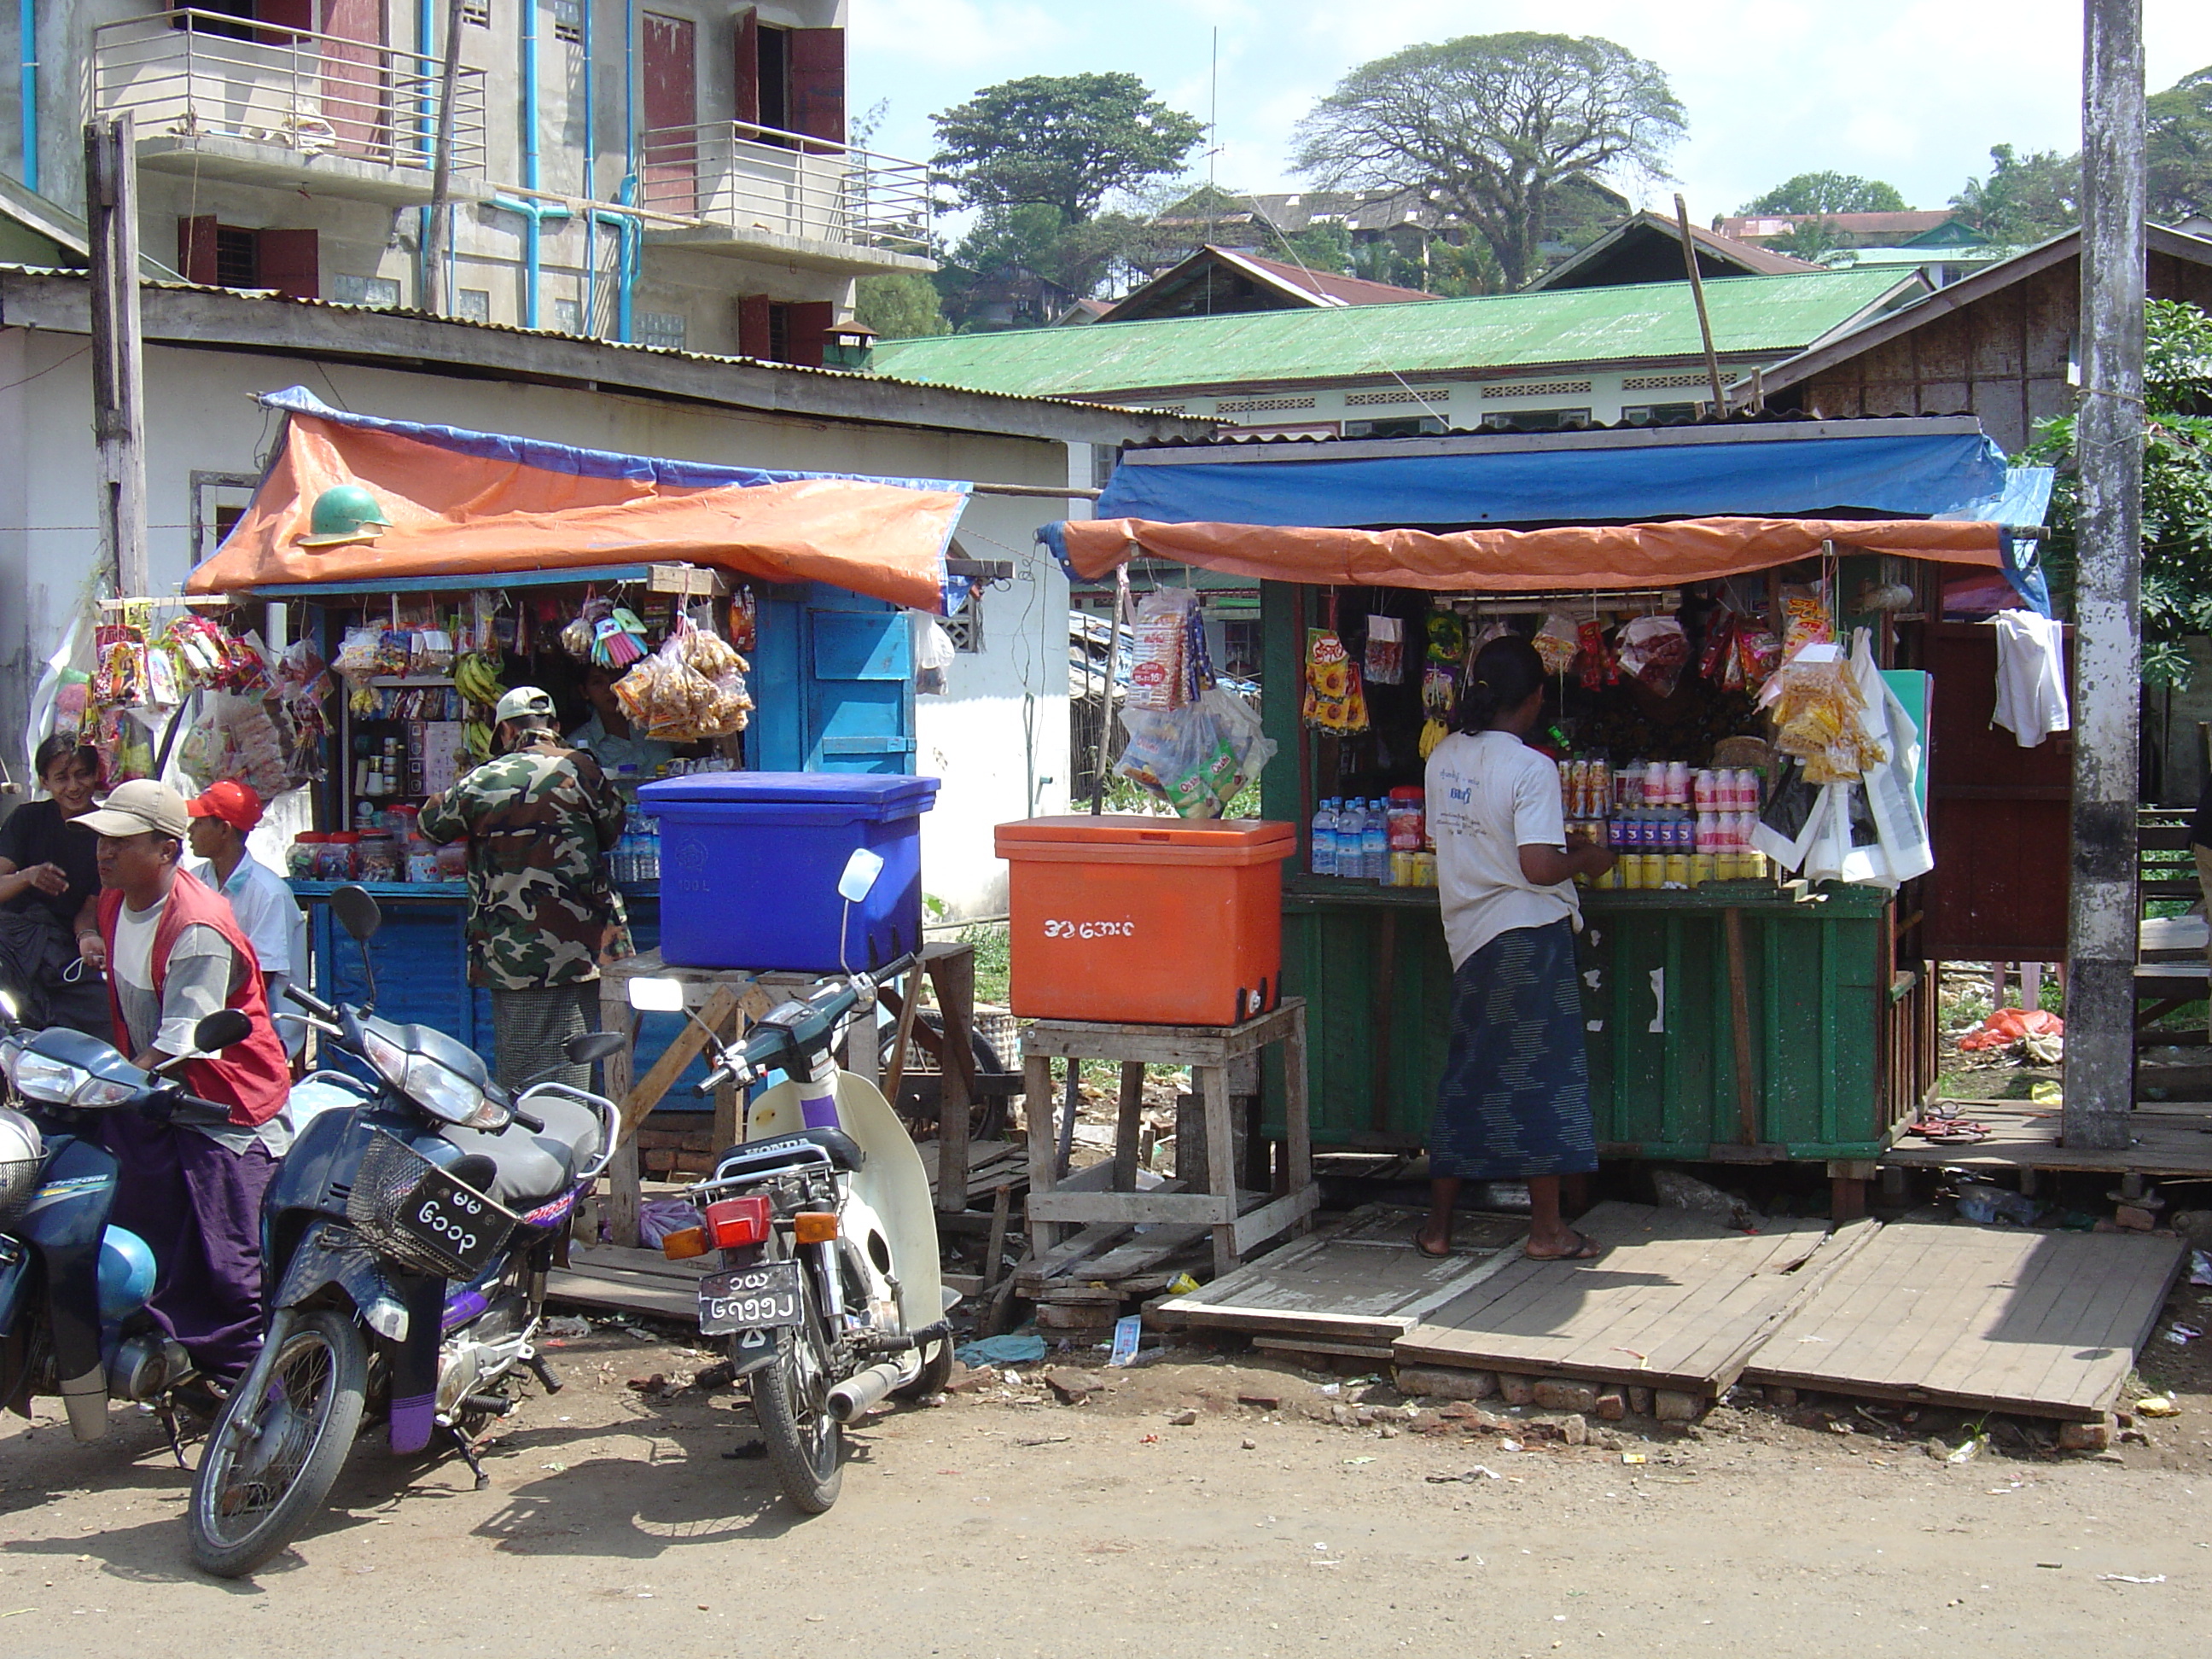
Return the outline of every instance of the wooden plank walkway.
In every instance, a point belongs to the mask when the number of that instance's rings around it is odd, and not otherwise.
[[[1457,1218],[1455,1255],[1441,1260],[1423,1256],[1411,1242],[1423,1212],[1377,1205],[1357,1210],[1336,1226],[1288,1245],[1212,1281],[1200,1291],[1163,1303],[1158,1310],[1164,1317],[1188,1324],[1272,1336],[1314,1338],[1361,1351],[1389,1345],[1428,1315],[1514,1258],[1528,1229],[1525,1222],[1513,1217],[1468,1214]]]
[[[2179,1240],[2134,1234],[2082,1234],[1905,1222],[1887,1227],[1796,1307],[1751,1359],[1744,1380],[1887,1398],[2086,1420],[2110,1408],[2187,1255]]]
[[[571,1246],[569,1267],[554,1270],[548,1277],[548,1302],[676,1320],[686,1325],[696,1325],[697,1318],[696,1280],[719,1265],[719,1257],[709,1255],[683,1261],[671,1261],[657,1249],[579,1244]]]
[[[2140,1107],[2132,1114],[2132,1146],[2123,1151],[2072,1149],[2059,1145],[2061,1115],[2057,1108],[1995,1103],[1960,1102],[1959,1115],[1984,1124],[1992,1132],[1990,1139],[1967,1146],[1942,1146],[1901,1135],[1879,1159],[1883,1164],[1957,1168],[1984,1172],[2026,1170],[2075,1170],[2119,1173],[2133,1171],[2156,1176],[2212,1176],[2212,1113]]]
[[[1435,1310],[1394,1345],[1398,1362],[1603,1380],[1712,1395],[1733,1382],[1753,1351],[1821,1276],[1864,1243],[1875,1224],[1856,1222],[1832,1238],[1824,1221],[1780,1218],[1759,1234],[1744,1235],[1691,1212],[1608,1201],[1593,1208],[1576,1225],[1611,1248],[1604,1257],[1587,1261],[1534,1261],[1516,1254],[1486,1279]]]

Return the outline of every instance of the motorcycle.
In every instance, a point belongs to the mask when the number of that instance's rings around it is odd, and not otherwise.
[[[262,1220],[269,1316],[262,1348],[210,1429],[187,1510],[191,1557],[203,1571],[228,1578],[247,1573],[281,1551],[326,1500],[370,1406],[384,1411],[393,1454],[419,1454],[441,1430],[483,1488],[488,1482],[472,1445],[482,1427],[517,1407],[507,1384],[526,1370],[550,1394],[562,1386],[535,1347],[549,1273],[563,1250],[575,1203],[611,1158],[621,1120],[614,1102],[562,1084],[540,1080],[512,1097],[493,1082],[481,1057],[447,1033],[374,1017],[375,981],[366,946],[382,922],[374,897],[351,885],[331,894],[334,915],[362,951],[369,995],[364,1006],[331,1006],[295,984],[285,991],[323,1037],[368,1074],[318,1071],[294,1090],[295,1141],[264,1195]],[[572,1038],[565,1050],[571,1064],[588,1064],[617,1051],[625,1038],[605,1032]]]
[[[198,1379],[191,1357],[146,1308],[158,1274],[151,1249],[135,1231],[109,1224],[120,1165],[98,1139],[97,1121],[104,1111],[134,1110],[176,1121],[227,1122],[228,1108],[189,1094],[162,1073],[239,1042],[251,1029],[246,1015],[227,1008],[208,1015],[194,1029],[195,1050],[149,1073],[133,1065],[108,1043],[67,1027],[27,1031],[18,1024],[13,998],[0,993],[0,1070],[15,1104],[0,1105],[0,1407],[28,1417],[33,1395],[60,1395],[74,1437],[82,1443],[106,1435],[111,1400],[149,1407],[160,1413],[179,1465],[184,1462],[175,1417],[176,1394]]]
[[[876,987],[914,964],[909,954],[873,970],[830,981],[808,998],[783,1002],[752,1024],[742,1044],[730,1048],[707,1034],[714,1069],[696,1091],[708,1095],[726,1083],[748,1088],[780,1072],[785,1078],[750,1103],[741,1142],[720,1154],[713,1175],[688,1191],[703,1221],[664,1238],[663,1254],[678,1261],[719,1251],[719,1270],[701,1279],[697,1297],[702,1336],[726,1338],[733,1376],[744,1382],[773,1471],[784,1493],[806,1514],[826,1513],[839,1495],[847,1426],[890,1395],[917,1397],[942,1390],[953,1360],[948,1312],[959,1297],[942,1285],[935,1214],[926,1169],[906,1129],[873,1085],[838,1068],[832,1052],[848,1021],[873,1007]],[[632,979],[629,1000],[639,1011],[688,1013],[683,984],[672,979]],[[866,896],[882,860],[862,848],[838,888],[848,904]]]

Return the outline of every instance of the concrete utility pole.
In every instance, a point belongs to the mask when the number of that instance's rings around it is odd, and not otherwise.
[[[90,122],[84,129],[94,417],[98,458],[96,510],[104,563],[113,574],[118,596],[145,596],[150,590],[146,532],[142,385],[143,361],[136,198],[135,140],[131,115],[125,113]]]
[[[447,19],[446,45],[435,125],[432,195],[424,253],[424,309],[436,315],[448,315],[451,307],[447,287],[448,267],[453,246],[451,182],[455,137],[455,100],[462,34],[462,0],[449,0]]]
[[[2063,1136],[2067,1147],[2123,1150],[2130,1144],[2133,1083],[2134,967],[2137,952],[2136,826],[2139,774],[2140,590],[2145,276],[2145,93],[2140,0],[2085,0],[2081,343],[2081,382],[2075,447],[2080,471],[2071,877]]]

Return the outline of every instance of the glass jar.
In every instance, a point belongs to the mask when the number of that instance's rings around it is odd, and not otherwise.
[[[304,832],[295,838],[287,849],[287,875],[291,880],[313,879],[316,876],[319,848],[325,837],[315,832]]]
[[[399,846],[389,831],[378,830],[360,837],[356,878],[366,883],[392,883],[400,880]]]

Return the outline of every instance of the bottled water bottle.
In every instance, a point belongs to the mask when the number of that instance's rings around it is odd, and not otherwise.
[[[1386,801],[1377,799],[1368,802],[1363,829],[1363,879],[1379,884],[1387,883],[1389,872],[1389,854]]]
[[[1337,811],[1334,836],[1335,873],[1340,879],[1357,880],[1364,877],[1364,815],[1362,803],[1358,798],[1343,798]]]
[[[1310,872],[1316,877],[1335,877],[1338,873],[1337,836],[1338,832],[1337,800],[1334,798],[1324,798],[1311,822],[1310,836]]]

